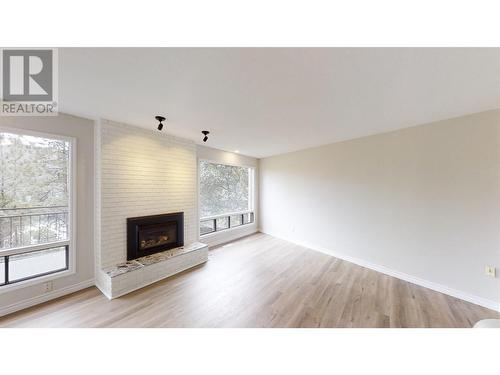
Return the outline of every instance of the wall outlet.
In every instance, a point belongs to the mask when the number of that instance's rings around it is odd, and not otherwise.
[[[53,282],[51,281],[49,281],[43,284],[43,291],[44,293],[51,292],[53,289]]]
[[[488,276],[495,277],[496,275],[496,271],[495,267],[491,266],[486,266],[485,269],[485,274]]]

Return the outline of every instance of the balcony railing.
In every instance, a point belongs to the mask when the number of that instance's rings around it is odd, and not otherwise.
[[[248,224],[253,223],[255,219],[254,217],[254,213],[251,209],[246,211],[242,211],[224,214],[209,216],[204,217],[200,219],[200,235],[204,235]]]
[[[69,269],[69,231],[68,206],[51,206],[47,207],[19,208],[13,209],[0,209],[0,287],[60,272]]]
[[[68,206],[52,206],[50,207],[17,208],[15,209],[0,209],[0,250],[23,247],[33,245],[68,240]]]

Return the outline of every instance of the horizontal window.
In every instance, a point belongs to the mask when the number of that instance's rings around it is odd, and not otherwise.
[[[255,213],[251,212],[242,215],[242,220],[243,220],[242,224],[246,224],[253,223],[254,221],[254,214]]]
[[[229,216],[232,226],[233,227],[239,226],[242,225],[243,221],[243,215],[233,215]]]
[[[41,250],[25,252],[18,254],[10,255],[0,258],[0,284],[10,284],[47,275],[63,271],[69,269],[69,245],[65,245]]]
[[[67,255],[66,247],[58,247],[54,248],[15,255],[8,257],[8,278],[10,283],[24,280],[40,276],[65,270],[68,268],[67,261]]]
[[[202,235],[210,233],[215,232],[215,228],[216,228],[215,224],[215,220],[209,219],[211,220],[200,221],[200,234]]]
[[[254,212],[247,212],[243,213],[222,215],[215,217],[202,218],[200,221],[200,235],[202,236],[210,233],[217,232],[227,229],[237,227],[244,225],[249,224],[254,222]]]
[[[229,217],[221,217],[216,219],[216,226],[217,230],[228,229],[229,227]]]

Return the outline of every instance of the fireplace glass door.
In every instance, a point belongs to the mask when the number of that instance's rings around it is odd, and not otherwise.
[[[159,246],[163,246],[168,244],[177,243],[177,224],[174,222],[168,222],[164,223],[157,224],[140,226],[138,236],[138,242],[139,251],[142,252]]]
[[[184,229],[183,212],[175,212],[166,214],[129,218],[127,220],[127,260],[133,260],[138,258],[178,247],[184,246]]]

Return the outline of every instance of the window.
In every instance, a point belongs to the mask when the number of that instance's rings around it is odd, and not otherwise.
[[[200,218],[200,234],[203,235],[247,224],[254,223],[254,169],[249,167],[238,166],[219,164],[207,161],[200,161]]]
[[[72,145],[71,141],[0,131],[0,285],[6,285],[47,275],[69,269],[69,251],[71,235],[70,214],[71,190],[70,178]]]

